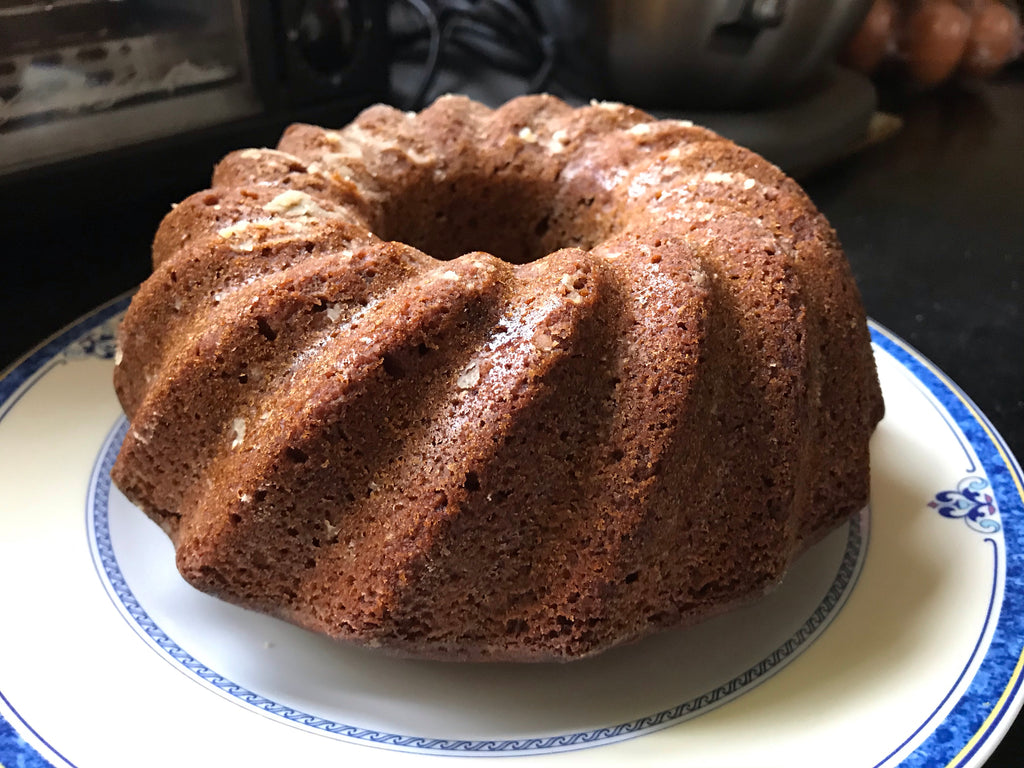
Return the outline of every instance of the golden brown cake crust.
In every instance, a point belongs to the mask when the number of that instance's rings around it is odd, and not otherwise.
[[[136,296],[122,326],[115,386],[131,425],[112,475],[118,486],[172,537],[182,575],[199,589],[343,640],[426,658],[484,660],[569,660],[702,618],[775,587],[796,555],[863,507],[868,497],[868,441],[883,409],[863,309],[835,234],[796,183],[761,158],[701,128],[608,102],[575,109],[550,96],[530,96],[493,110],[461,97],[444,97],[418,115],[376,105],[340,131],[292,125],[276,149],[235,151],[217,166],[212,188],[186,199],[166,217],[153,243],[154,272]]]

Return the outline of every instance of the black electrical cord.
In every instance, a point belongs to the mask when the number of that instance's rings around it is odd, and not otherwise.
[[[442,41],[442,33],[437,16],[427,3],[423,0],[406,0],[423,18],[429,37],[429,46],[426,60],[424,64],[424,75],[412,99],[412,104],[410,108],[416,109],[425,99],[440,64]]]
[[[424,106],[440,72],[445,54],[457,50],[480,61],[483,65],[527,79],[527,91],[532,92],[543,90],[550,82],[558,57],[558,51],[553,37],[545,31],[530,0],[403,0],[423,19],[423,29],[394,35],[392,41],[398,57],[408,59],[417,54],[421,56],[424,42],[427,46],[420,81],[407,107],[418,110]]]
[[[543,49],[543,63],[531,79],[528,85],[528,90],[531,94],[543,91],[549,84],[558,59],[558,50],[554,38],[546,33],[538,39]]]

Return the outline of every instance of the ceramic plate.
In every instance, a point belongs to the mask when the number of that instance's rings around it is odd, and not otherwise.
[[[224,604],[189,588],[174,571],[172,548],[164,535],[110,485],[109,470],[126,427],[110,383],[116,325],[128,302],[123,297],[80,321],[10,368],[0,383],[0,574],[4,586],[4,629],[0,633],[0,763],[6,766],[269,765],[468,765],[506,757],[524,765],[818,766],[979,766],[1005,732],[1019,707],[1024,644],[1024,495],[1019,467],[985,417],[943,374],[884,328],[872,324],[872,336],[888,411],[872,442],[872,499],[868,508],[801,557],[779,590],[740,611],[570,665],[464,665],[391,659],[371,651],[343,647],[283,623]]]

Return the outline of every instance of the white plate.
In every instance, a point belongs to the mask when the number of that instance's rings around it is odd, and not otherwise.
[[[125,427],[110,384],[114,328],[127,303],[124,297],[96,311],[25,358],[0,379],[0,575],[5,590],[0,646],[0,764],[10,766],[265,765],[467,765],[506,755],[525,765],[817,766],[980,765],[1019,710],[1024,646],[1024,492],[1019,467],[985,417],[944,375],[888,331],[871,326],[888,411],[872,443],[872,507],[804,555],[778,591],[738,612],[571,665],[464,665],[399,660],[343,646],[197,593],[178,578],[167,538],[111,486],[108,473]]]

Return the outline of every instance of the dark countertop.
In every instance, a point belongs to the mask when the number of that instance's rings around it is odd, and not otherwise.
[[[914,345],[963,388],[1000,431],[1016,456],[1024,456],[1024,234],[1024,77],[1019,69],[999,82],[908,99],[898,107],[906,123],[901,133],[803,180],[808,191],[839,232],[860,285],[869,315]],[[203,175],[171,180],[128,161],[112,171],[96,166],[86,193],[78,192],[77,174],[0,190],[0,213],[4,234],[2,250],[7,276],[0,289],[0,368],[88,310],[136,285],[148,273],[148,244],[159,220],[172,203],[203,183]],[[989,763],[996,768],[1017,765],[1016,754],[1024,754],[1024,722],[1017,725]],[[208,169],[219,147],[174,159]],[[130,184],[120,183],[122,173],[134,174]]]
[[[868,314],[915,346],[960,385],[995,425],[1018,457],[1024,454],[1024,139],[1024,77],[998,83],[945,91],[910,101],[901,112],[906,126],[895,136],[803,181],[808,192],[838,231],[861,288]]]

